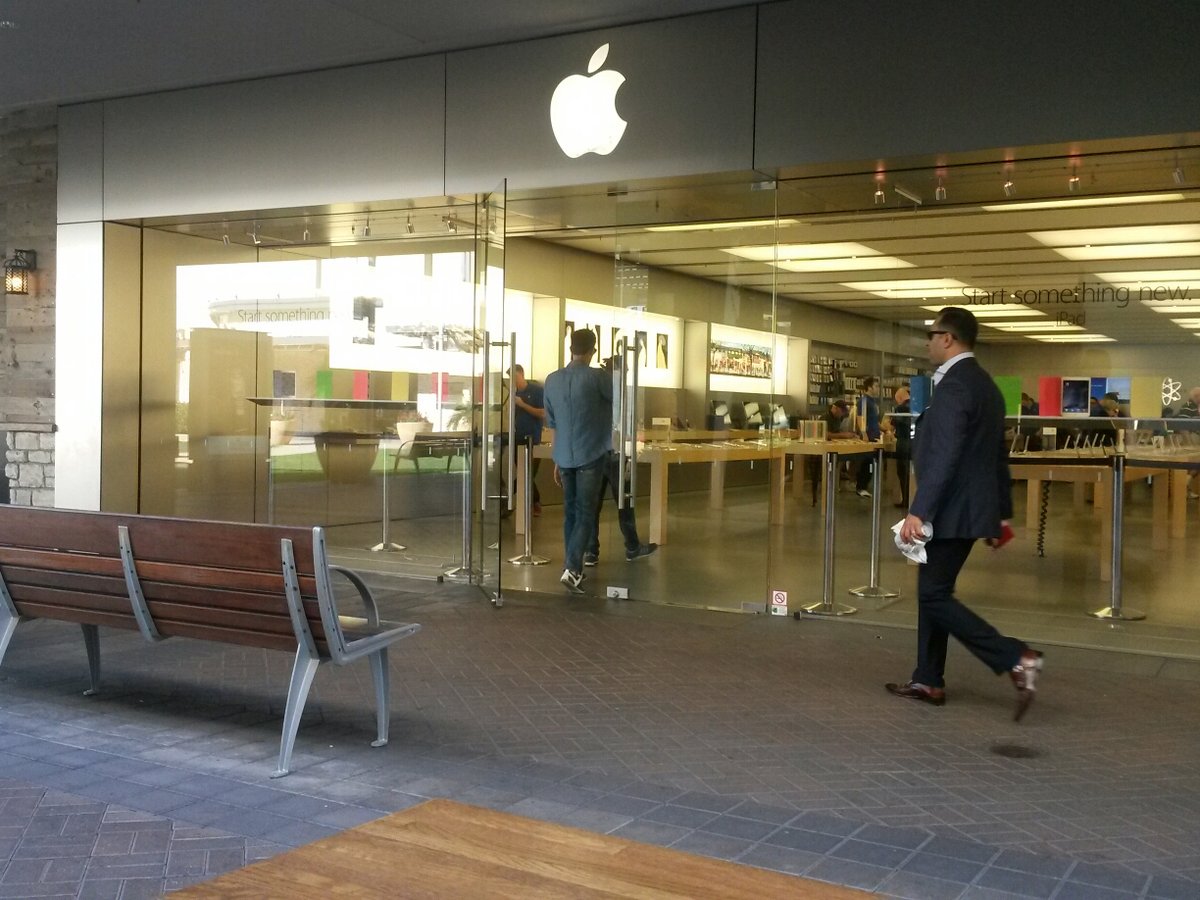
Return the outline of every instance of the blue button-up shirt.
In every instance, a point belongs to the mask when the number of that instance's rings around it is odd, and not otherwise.
[[[581,362],[573,361],[566,366],[549,374],[544,383],[544,405],[547,426],[555,430],[551,456],[560,468],[577,468],[594,462],[612,449],[612,377],[610,373]]]

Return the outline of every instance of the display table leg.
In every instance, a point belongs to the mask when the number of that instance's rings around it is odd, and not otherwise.
[[[667,544],[668,482],[667,463],[662,459],[660,454],[651,461],[650,510],[649,541],[661,545]]]
[[[1027,481],[1026,498],[1026,513],[1025,528],[1027,534],[1034,534],[1038,528],[1039,522],[1040,496],[1042,481],[1030,477]]]
[[[723,499],[726,463],[722,459],[711,462],[709,508],[718,509],[723,508]]]
[[[1169,513],[1170,475],[1169,471],[1159,471],[1153,476],[1152,491],[1153,500],[1152,505],[1152,547],[1156,550],[1164,550],[1168,548],[1169,524]]]

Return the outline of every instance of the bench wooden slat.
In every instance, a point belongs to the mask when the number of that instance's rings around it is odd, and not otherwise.
[[[75,552],[39,549],[32,549],[3,546],[0,550],[0,567],[7,571],[7,566],[24,567],[53,571],[67,570],[102,575],[122,577],[121,560],[115,551],[109,556],[88,556]]]
[[[98,625],[128,630],[138,630],[137,622],[130,613],[124,615],[105,611],[95,607],[63,606],[53,603],[28,601],[24,603],[16,603],[19,613],[23,616],[82,624]]]
[[[20,585],[15,588],[10,586],[10,592],[19,613],[24,604],[40,604],[67,609],[77,608],[81,609],[94,608],[112,615],[123,615],[133,619],[133,612],[126,594],[74,591],[58,588]]]
[[[4,566],[0,568],[6,583],[12,592],[18,592],[26,587],[59,589],[82,593],[95,593],[103,595],[119,595],[127,598],[126,582],[121,574],[111,575],[101,575],[64,570],[57,571]]]

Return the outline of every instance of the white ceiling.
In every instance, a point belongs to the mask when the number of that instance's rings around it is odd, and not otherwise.
[[[428,54],[751,4],[756,0],[421,0],[0,0],[0,113],[38,104],[75,102]]]

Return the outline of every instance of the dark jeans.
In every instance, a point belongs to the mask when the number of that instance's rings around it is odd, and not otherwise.
[[[899,482],[902,502],[903,506],[907,508],[909,506],[910,494],[910,471],[911,457],[908,452],[897,452],[895,458],[897,474]]]
[[[577,574],[583,571],[583,554],[591,542],[608,462],[606,454],[583,466],[572,468],[560,468],[564,502],[564,517],[563,522],[566,568]]]
[[[588,550],[598,557],[600,552],[599,535],[600,516],[603,503],[606,497],[611,497],[614,502],[618,502],[617,488],[619,481],[619,461],[617,455],[610,453],[598,505],[596,509],[592,539]],[[622,509],[618,509],[618,522],[624,541],[626,551],[631,552],[638,549],[640,542],[637,531],[634,505],[631,499]]]
[[[862,459],[858,466],[856,481],[856,490],[864,490],[870,488],[875,461],[874,457]]]
[[[1027,645],[1016,639],[1005,636],[954,597],[956,579],[976,540],[968,538],[939,539],[935,538],[926,544],[927,562],[919,567],[918,582],[918,642],[917,665],[912,676],[912,681],[934,688],[943,688],[949,636],[953,636],[986,665],[998,674],[1009,670],[1018,663]]]

